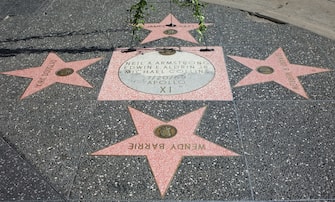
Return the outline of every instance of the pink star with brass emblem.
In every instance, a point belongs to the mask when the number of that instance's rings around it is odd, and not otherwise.
[[[198,43],[196,39],[188,32],[190,31],[199,28],[199,24],[197,23],[181,23],[171,14],[169,14],[164,20],[159,23],[148,23],[143,25],[143,28],[151,31],[151,33],[140,43],[142,44],[146,43],[160,39],[170,37],[172,37],[187,41],[194,43]],[[208,25],[212,25],[210,24],[206,24],[206,26]]]
[[[54,53],[49,53],[46,59],[41,66],[29,68],[25,69],[6,72],[1,72],[1,74],[11,75],[16,76],[30,78],[33,79],[21,97],[21,99],[26,98],[26,97],[44,89],[55,83],[60,83],[88,87],[92,88],[93,87],[76,72],[80,70],[102,59],[103,58],[97,58],[85,60],[75,61],[69,62],[65,62]]]
[[[195,134],[194,133],[206,108],[206,106],[169,122],[164,122],[154,118],[139,111],[129,107],[129,110],[137,130],[138,134],[123,141],[91,154],[94,155],[103,155],[126,156],[146,156],[159,189],[162,197],[164,196],[173,178],[176,171],[184,156],[239,156],[238,154],[209,141]]]
[[[274,53],[264,60],[260,60],[254,59],[235,56],[229,56],[229,57],[246,66],[253,70],[243,79],[236,84],[235,87],[250,85],[268,82],[273,81],[294,92],[308,99],[308,96],[298,78],[300,76],[318,73],[324,72],[331,71],[330,69],[326,69],[314,67],[306,66],[302,65],[290,64],[282,48],[278,48]]]

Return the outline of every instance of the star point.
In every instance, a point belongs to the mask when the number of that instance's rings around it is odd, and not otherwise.
[[[145,114],[133,108],[129,107],[129,111],[131,115],[137,130],[137,134],[123,141],[107,147],[91,154],[92,155],[139,156],[146,156],[159,189],[163,198],[184,156],[238,156],[240,155],[221,146],[211,142],[199,136],[194,133],[199,122],[205,111],[206,107],[201,108],[168,122],[165,122]]]
[[[15,76],[28,78],[32,79],[29,85],[21,97],[23,99],[33,94],[46,88],[55,83],[60,83],[73,85],[92,88],[93,86],[90,84],[76,72],[80,70],[102,59],[103,58],[97,58],[85,60],[75,61],[69,62],[65,62],[53,52],[50,52],[45,60],[40,67],[33,67],[25,69],[6,72],[0,72],[3,74]]]
[[[236,56],[227,56],[232,59],[246,66],[252,70],[249,74],[236,84],[235,87],[250,85],[261,83],[269,82],[273,81],[301,96],[308,99],[308,96],[301,83],[298,77],[301,76],[318,73],[324,72],[331,71],[330,69],[321,68],[301,65],[291,64],[288,60],[282,48],[278,48],[277,50],[264,60],[255,59]]]

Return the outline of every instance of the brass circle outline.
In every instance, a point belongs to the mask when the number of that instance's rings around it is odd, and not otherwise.
[[[174,29],[168,29],[163,32],[165,35],[174,35],[178,33],[178,31]]]
[[[158,54],[165,55],[165,56],[174,55],[176,52],[176,50],[172,49],[161,49],[157,51],[160,53]]]
[[[61,69],[58,71],[56,73],[57,76],[68,76],[72,74],[73,72],[74,74],[74,70],[71,68],[64,68],[62,69]]]
[[[155,129],[154,132],[155,136],[159,137],[160,138],[166,139],[174,137],[177,133],[177,129],[174,126],[170,125],[161,125]]]
[[[255,70],[258,70],[256,71],[262,74],[270,74],[274,73],[274,69],[272,67],[268,66],[261,66],[259,67]]]

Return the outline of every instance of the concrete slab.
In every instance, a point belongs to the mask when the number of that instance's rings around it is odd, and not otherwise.
[[[121,200],[157,200],[198,199],[216,200],[252,199],[249,189],[247,173],[243,158],[237,157],[206,157],[195,157],[191,155],[183,158],[163,198],[158,188],[161,182],[156,182],[153,174],[150,170],[151,161],[141,156],[90,156],[91,153],[114,144],[119,145],[126,141],[136,137],[138,132],[142,133],[141,127],[153,127],[152,123],[148,124],[150,120],[142,117],[141,123],[133,122],[126,103],[120,101],[118,105],[114,102],[99,102],[91,121],[92,125],[86,147],[84,151],[88,155],[83,156],[71,195],[73,200],[91,200],[95,198]],[[242,151],[238,135],[238,129],[234,109],[234,105],[230,102],[210,102],[206,103],[195,101],[180,101],[176,109],[176,101],[163,101],[140,102],[132,102],[130,107],[145,113],[152,117],[172,123],[182,117],[207,106],[206,112],[203,116],[198,128],[195,133],[207,140],[223,147],[231,149],[238,153]],[[162,166],[159,172],[167,173]],[[126,152],[128,149],[123,149],[118,152]],[[113,125],[114,121],[121,124]],[[166,159],[163,152],[162,159]],[[152,133],[148,131],[143,134]]]
[[[2,74],[23,77],[33,79],[21,97],[23,99],[56,83],[60,83],[92,88],[93,86],[81,77],[77,72],[78,71],[102,59],[103,58],[98,58],[79,61],[65,62],[54,53],[49,53],[47,57],[41,66],[37,67],[33,67],[25,69],[6,72],[2,72]]]
[[[241,0],[237,1],[233,0],[203,0],[204,2],[213,3],[230,7],[246,11],[251,12],[255,15],[261,18],[267,18],[271,20],[285,22],[309,30],[318,34],[329,38],[333,40],[335,39],[335,2],[331,0],[320,0],[316,1],[310,0],[275,0],[271,1],[265,0]]]
[[[22,154],[18,153],[14,148],[5,141],[1,133],[0,140],[0,150],[1,154],[0,159],[0,174],[1,178],[0,187],[0,200],[3,201],[33,200],[46,200],[61,201],[64,199],[45,178],[39,171],[36,171],[34,167],[22,157]]]
[[[194,133],[198,124],[206,109],[206,107],[204,107],[171,121],[167,122],[160,121],[141,112],[129,107],[128,109],[131,114],[138,133],[133,137],[119,143],[94,152],[90,155],[97,156],[146,156],[152,171],[159,190],[162,197],[164,197],[173,178],[182,160],[186,156],[214,156],[237,157],[240,155],[230,150],[208,141]]]
[[[15,146],[34,167],[45,175],[48,180],[61,195],[66,196],[67,192],[71,189],[72,183],[81,153],[83,144],[87,134],[83,131],[87,131],[89,126],[85,122],[85,114],[89,115],[94,105],[90,102],[72,102],[67,104],[62,101],[36,101],[20,102],[13,111],[14,114],[9,121],[8,128],[9,132],[5,134],[5,138]],[[81,119],[76,118],[76,114],[80,114]],[[68,106],[71,106],[71,110],[69,110]]]
[[[328,116],[334,112],[334,102],[304,102],[298,101],[288,102],[276,101],[262,102],[242,101],[238,103],[240,125],[246,154],[246,158],[251,174],[253,191],[255,200],[291,200],[294,198],[298,198],[307,200],[312,199],[326,199],[334,197],[333,187],[334,183],[334,175],[329,173],[334,169],[333,163],[334,143],[332,140],[335,129]]]

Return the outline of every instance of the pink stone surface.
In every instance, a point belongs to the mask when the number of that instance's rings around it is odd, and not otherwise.
[[[201,108],[188,114],[182,116],[169,122],[164,122],[160,120],[156,119],[137,110],[129,107],[129,110],[137,130],[137,135],[134,136],[123,141],[95,152],[90,155],[123,156],[146,156],[149,163],[162,197],[164,196],[184,156],[239,156],[238,154],[221,146],[211,142],[195,134],[194,133],[205,111],[206,107]],[[167,124],[173,126],[177,129],[177,133],[174,137],[168,138],[162,138],[158,137],[154,134],[154,130],[158,127]]]
[[[215,68],[215,75],[211,82],[199,89],[188,93],[172,95],[159,95],[143,93],[130,88],[121,81],[118,75],[119,68],[128,60],[140,54],[155,51],[163,48],[152,48],[142,49],[132,52],[122,52],[127,49],[116,49],[113,53],[105,78],[98,97],[98,100],[233,100],[232,94],[222,48],[220,47],[208,47],[209,49],[213,49],[213,51],[200,51],[200,49],[204,49],[207,47],[169,47],[179,51],[185,51],[202,57],[208,60]]]
[[[54,53],[49,53],[46,59],[41,66],[37,67],[27,68],[27,69],[11,71],[7,72],[1,72],[1,74],[11,75],[21,77],[31,78],[32,80],[31,82],[21,97],[21,99],[26,98],[26,97],[44,89],[55,83],[60,83],[93,88],[92,86],[80,76],[77,72],[78,71],[102,59],[103,58],[97,58],[79,61],[65,62]],[[69,68],[73,69],[73,73],[67,76],[57,76],[55,73],[64,68]]]
[[[151,31],[151,33],[141,42],[142,44],[146,43],[160,39],[169,37],[173,37],[179,39],[187,41],[194,43],[198,43],[196,39],[188,32],[199,28],[199,24],[197,23],[181,23],[171,14],[169,14],[164,20],[159,23],[147,23],[143,25],[143,28]],[[164,31],[169,30],[171,29],[175,30],[178,32],[176,34],[170,35],[164,34]],[[176,26],[172,27],[166,25],[172,24],[171,23]],[[206,26],[207,26],[212,24],[206,24]]]
[[[260,60],[242,57],[234,56],[228,56],[231,58],[253,70],[244,78],[235,85],[235,87],[250,85],[267,82],[273,81],[294,92],[308,99],[308,96],[299,80],[299,76],[331,71],[330,69],[326,69],[322,68],[306,66],[293,64],[290,64],[282,48],[278,48],[274,53],[264,60]],[[274,72],[271,74],[263,74],[258,72],[257,68],[261,66],[267,66],[273,68]]]

